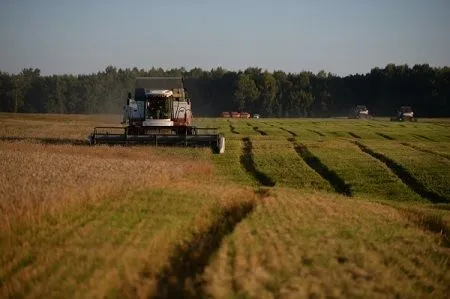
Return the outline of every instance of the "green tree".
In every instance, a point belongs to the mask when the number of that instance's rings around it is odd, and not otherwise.
[[[260,94],[261,102],[261,108],[259,112],[267,116],[274,116],[274,111],[276,108],[275,102],[276,98],[277,88],[276,80],[274,76],[267,72],[265,72],[263,76],[263,85],[261,89],[261,96]]]
[[[239,111],[243,111],[253,106],[256,101],[260,96],[260,92],[257,87],[255,82],[249,74],[241,74],[238,79],[237,85],[236,89],[234,93],[234,98],[236,107]]]

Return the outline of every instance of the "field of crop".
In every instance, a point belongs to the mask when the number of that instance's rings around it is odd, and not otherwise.
[[[119,116],[0,114],[0,298],[189,298],[288,298],[389,297],[448,298],[450,288],[450,119],[422,119],[415,123],[392,122],[382,118],[367,120],[330,119],[232,119],[204,118],[195,120],[195,125],[217,127],[226,136],[226,151],[221,156],[206,148],[148,147],[144,146],[87,146],[86,139],[94,126],[116,125],[121,121]]]

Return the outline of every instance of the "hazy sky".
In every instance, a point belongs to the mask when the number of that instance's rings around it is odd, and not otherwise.
[[[289,72],[298,72],[305,70],[316,72],[322,69],[336,74],[365,73],[375,66],[382,67],[389,63],[404,64],[428,63],[433,66],[450,65],[450,0],[296,0],[260,1],[252,0],[229,0],[225,1],[201,0],[120,1],[116,0],[0,0],[0,71],[15,73],[26,67],[40,68],[42,74],[81,73],[90,73],[103,70],[107,66],[149,68],[153,66],[166,68],[179,67],[208,69],[219,66],[232,70],[244,69],[249,66],[257,66],[270,71],[280,69]]]

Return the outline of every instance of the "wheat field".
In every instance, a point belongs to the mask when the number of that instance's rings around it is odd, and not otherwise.
[[[194,120],[196,125],[218,127],[226,137],[226,153],[218,155],[208,148],[188,148],[133,146],[87,146],[86,139],[94,126],[117,125],[121,120],[118,116],[0,114],[0,298],[7,298],[207,298],[292,298],[393,297],[446,298],[450,291],[450,243],[448,235],[450,219],[450,121],[446,119],[422,119],[416,123],[399,123],[380,118],[369,120],[323,119],[233,119],[203,118]]]

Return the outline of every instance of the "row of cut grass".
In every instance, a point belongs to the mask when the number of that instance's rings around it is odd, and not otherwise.
[[[320,143],[308,142],[304,142],[308,149],[324,163],[329,169],[333,171],[345,181],[349,185],[354,196],[369,196],[377,199],[381,199],[399,201],[410,201],[414,200],[423,201],[421,197],[405,185],[396,175],[391,172],[387,166],[361,151],[357,146],[349,142],[341,140],[331,141],[328,140]]]
[[[226,209],[228,205],[241,204],[228,200],[235,195],[219,187],[222,195],[216,195],[210,190],[199,190],[200,186],[186,190],[187,184],[170,187],[156,188],[132,194],[122,198],[110,198],[98,204],[88,205],[78,212],[83,221],[74,223],[56,220],[50,225],[39,225],[34,229],[45,230],[46,235],[29,236],[26,240],[19,237],[13,242],[7,244],[9,248],[22,244],[19,253],[24,257],[12,267],[5,265],[0,273],[1,281],[0,294],[2,298],[32,297],[37,298],[43,297],[50,298],[73,297],[82,298],[91,297],[120,296],[121,292],[127,294],[130,285],[139,289],[139,296],[145,291],[150,295],[156,290],[157,275],[166,265],[174,248],[180,244],[189,243],[192,234],[206,229],[214,219],[212,212],[216,209]],[[251,201],[251,195],[238,195],[244,203],[246,196]],[[141,276],[140,271],[146,271],[146,278]],[[65,216],[75,217],[68,212]],[[59,233],[66,229],[64,235]]]
[[[400,213],[392,207],[350,199],[344,200],[340,197],[332,197],[322,193],[306,194],[278,189],[275,195],[263,201],[252,214],[239,224],[231,235],[225,239],[222,246],[206,269],[203,277],[206,293],[213,298],[245,297],[258,298],[288,297],[292,298],[315,297],[425,297],[444,298],[450,290],[449,260],[447,250],[436,245],[437,235],[429,234],[413,225]]]
[[[450,175],[450,162],[448,159],[428,153],[416,150],[407,146],[401,144],[387,141],[383,142],[365,141],[362,143],[366,145],[371,149],[387,157],[405,169],[414,178],[423,185],[423,187],[426,191],[434,193],[450,202],[450,185],[448,182]]]
[[[433,155],[437,155],[445,158],[450,159],[450,142],[441,141],[441,142],[426,142],[421,141],[423,142],[405,142],[401,144],[408,146],[417,150],[429,153]]]
[[[294,149],[291,143],[284,138],[267,137],[263,136],[251,138],[253,146],[254,161],[257,168],[275,181],[277,186],[300,188],[314,189],[331,191],[332,189],[329,183],[325,180],[305,163],[299,156]]]
[[[215,166],[216,174],[220,177],[237,184],[255,186],[257,185],[257,181],[251,175],[247,174],[244,168],[240,163],[243,153],[243,146],[241,138],[231,137],[227,137],[225,145],[226,149],[224,154],[220,155],[216,155],[211,158]]]

